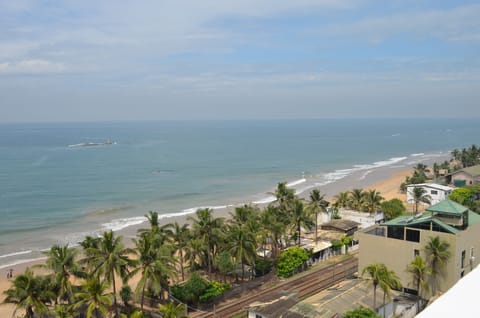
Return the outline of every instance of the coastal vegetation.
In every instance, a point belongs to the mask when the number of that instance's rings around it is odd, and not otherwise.
[[[361,306],[359,307],[348,311],[343,314],[343,318],[380,318],[381,316],[376,314],[376,312],[371,309],[366,307]]]
[[[357,188],[350,191],[340,192],[334,197],[335,201],[334,205],[336,209],[337,208],[348,208],[354,210],[363,212],[367,212],[373,214],[379,211],[381,207],[381,204],[384,199],[379,192],[374,189],[365,191],[359,188]]]

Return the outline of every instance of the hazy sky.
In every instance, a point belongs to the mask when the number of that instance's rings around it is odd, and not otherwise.
[[[196,0],[108,1],[72,0],[56,1],[0,0],[0,121],[71,121],[104,120],[260,118],[379,117],[480,117],[480,3],[476,1],[406,0],[373,1],[365,0]]]

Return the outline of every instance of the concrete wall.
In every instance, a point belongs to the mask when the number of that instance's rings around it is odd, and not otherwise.
[[[431,198],[431,205],[436,204],[444,200],[448,197],[449,193],[447,193],[447,191],[436,189],[426,186],[421,186]],[[414,202],[413,195],[413,191],[414,187],[413,186],[411,187],[407,187],[407,203],[413,204]],[[432,194],[432,190],[437,192],[437,194]],[[428,205],[428,204],[421,202],[419,203],[423,205]]]

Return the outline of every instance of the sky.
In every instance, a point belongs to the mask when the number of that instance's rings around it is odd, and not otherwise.
[[[480,3],[476,1],[406,0],[373,1],[365,0],[158,0],[154,1],[82,0],[47,1],[39,0],[0,0],[0,122],[161,120],[188,119],[248,119],[394,117],[457,117],[480,118]]]

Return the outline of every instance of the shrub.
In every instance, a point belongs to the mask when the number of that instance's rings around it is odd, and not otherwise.
[[[257,261],[255,264],[255,273],[257,277],[263,276],[264,275],[270,272],[272,268],[272,263],[270,260],[261,258],[257,260]]]
[[[406,209],[402,201],[396,198],[390,200],[382,202],[381,204],[381,208],[385,218],[387,220],[393,219],[405,213]]]
[[[300,269],[309,258],[311,256],[303,248],[297,247],[291,247],[280,254],[277,266],[277,272],[278,276],[283,277],[288,277],[292,275],[296,270]]]
[[[190,304],[195,304],[199,302],[205,303],[211,301],[215,298],[221,295],[230,288],[230,284],[224,284],[214,281],[209,282],[196,273],[193,273],[189,280],[185,284],[181,285],[174,285],[171,290],[174,297],[178,299],[183,302]]]
[[[207,289],[205,291],[199,298],[200,302],[205,303],[207,303],[220,296],[231,287],[230,286],[229,284],[223,284],[215,281],[211,281]]]
[[[380,316],[375,313],[372,309],[361,306],[360,307],[349,311],[345,312],[343,316],[345,318],[380,318]]]

